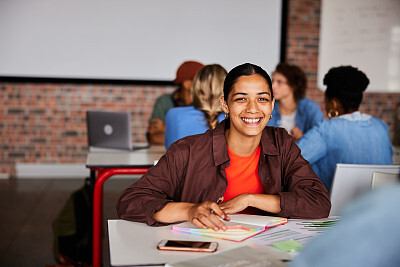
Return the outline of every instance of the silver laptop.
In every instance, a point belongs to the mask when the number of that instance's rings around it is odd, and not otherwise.
[[[129,150],[133,149],[130,118],[130,114],[127,112],[119,112],[97,111],[86,111],[87,119],[88,141],[89,147],[97,147],[119,149],[124,149]]]
[[[330,216],[336,216],[341,215],[345,207],[356,199],[372,189],[372,180],[373,172],[376,171],[387,173],[391,173],[400,174],[400,165],[373,165],[351,164],[337,164],[333,180],[330,197],[332,208],[331,206]]]

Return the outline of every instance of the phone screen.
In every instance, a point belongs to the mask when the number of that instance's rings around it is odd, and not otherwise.
[[[211,243],[212,242],[204,242],[186,241],[178,241],[168,240],[166,244],[164,245],[167,247],[173,247],[192,248],[209,248]]]

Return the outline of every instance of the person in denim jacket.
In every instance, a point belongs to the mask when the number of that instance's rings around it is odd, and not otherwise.
[[[272,76],[272,84],[274,95],[276,100],[276,104],[272,112],[272,116],[267,125],[270,126],[285,128],[287,132],[291,134],[295,141],[299,140],[303,135],[305,133],[324,119],[322,111],[317,103],[309,99],[305,98],[305,94],[307,85],[307,81],[306,76],[299,66],[283,63],[279,63],[276,68]]]
[[[311,165],[316,174],[322,181],[330,192],[332,180],[337,163],[354,164],[391,165],[393,152],[392,145],[389,138],[388,128],[387,124],[383,121],[370,115],[362,113],[358,111],[363,95],[369,83],[368,77],[361,71],[351,66],[341,66],[330,69],[325,76],[323,81],[327,88],[325,92],[325,106],[327,114],[330,119],[322,122],[304,135],[297,143],[301,150],[302,155]]]

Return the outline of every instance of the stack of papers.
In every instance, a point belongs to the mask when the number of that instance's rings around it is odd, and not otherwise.
[[[176,225],[172,226],[171,230],[179,232],[197,235],[222,239],[233,241],[240,242],[258,234],[267,230],[268,228],[287,223],[287,218],[267,216],[250,215],[240,214],[234,214],[228,216],[232,219],[229,221],[223,221],[228,228],[226,231],[220,230],[216,231],[210,228],[206,229],[199,228],[188,222],[181,223]]]

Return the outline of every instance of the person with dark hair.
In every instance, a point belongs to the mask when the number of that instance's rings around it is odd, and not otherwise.
[[[331,206],[327,190],[313,171],[309,163],[302,158],[300,152],[293,139],[283,128],[266,127],[274,105],[271,78],[261,67],[247,63],[233,68],[226,76],[224,84],[224,94],[219,101],[227,119],[218,124],[216,128],[208,130],[202,134],[184,137],[171,145],[164,156],[140,179],[123,192],[117,204],[117,213],[121,219],[146,223],[150,225],[161,225],[184,221],[189,221],[200,228],[227,229],[222,220],[229,220],[229,214],[240,212],[262,214],[273,214],[280,217],[297,218],[320,218],[328,216]]]
[[[211,64],[204,67],[197,73],[193,80],[191,91],[193,101],[193,105],[186,107],[178,107],[170,109],[167,114],[165,121],[166,128],[165,135],[165,141],[164,143],[167,150],[174,141],[186,136],[203,133],[209,129],[214,129],[218,123],[224,119],[224,116],[219,102],[223,92],[223,85],[227,72],[221,65],[215,64]]]
[[[361,71],[351,66],[341,66],[339,67],[331,68],[325,76],[323,82],[327,87],[325,93],[325,107],[327,115],[330,119],[324,121],[305,134],[297,143],[301,150],[302,156],[309,161],[315,172],[330,192],[332,180],[337,163],[352,164],[360,164],[391,165],[393,152],[392,145],[389,138],[388,127],[386,123],[379,119],[358,111],[363,95],[369,83],[368,77]]]
[[[272,77],[272,86],[274,94],[276,100],[276,104],[272,113],[272,117],[267,125],[272,126],[285,128],[293,137],[297,141],[309,130],[324,119],[322,111],[317,103],[305,97],[307,85],[307,79],[305,74],[299,66],[281,62],[277,65]]]
[[[171,94],[166,94],[161,96],[157,98],[151,115],[147,135],[149,144],[164,144],[165,124],[165,118],[168,110],[175,107],[188,106],[192,104],[192,100],[190,90],[192,83],[193,78],[197,73],[204,65],[196,61],[186,61],[181,64],[177,70],[176,74],[176,78],[174,80],[174,84],[178,85],[178,88]]]

